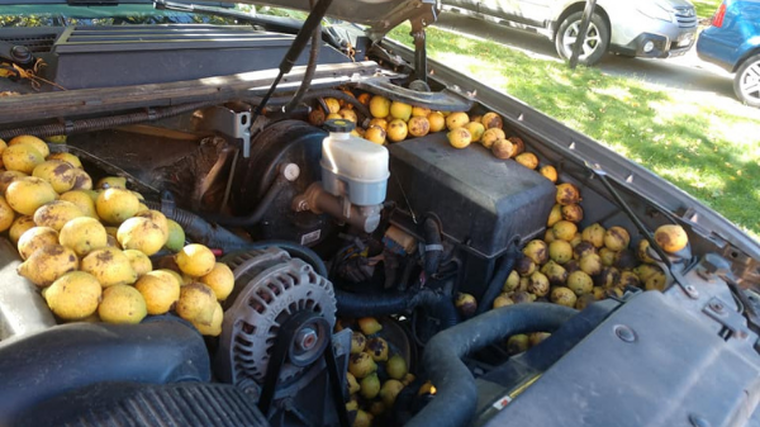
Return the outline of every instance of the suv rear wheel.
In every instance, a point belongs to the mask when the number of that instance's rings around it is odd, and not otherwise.
[[[745,60],[739,68],[734,79],[734,90],[737,97],[746,104],[755,107],[760,107],[760,53]]]
[[[589,24],[585,39],[579,58],[579,63],[586,65],[593,65],[599,62],[607,50],[610,38],[610,30],[604,19],[599,14],[594,13]],[[576,12],[567,16],[561,23],[555,36],[555,48],[560,57],[565,60],[569,60],[572,54],[573,48],[579,34],[582,20],[583,12]]]

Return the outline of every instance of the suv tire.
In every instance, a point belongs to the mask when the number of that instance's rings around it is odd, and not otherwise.
[[[596,13],[592,14],[583,48],[580,55],[579,63],[588,66],[594,65],[599,62],[606,52],[609,45],[610,37],[610,29],[603,17]],[[579,28],[582,20],[583,12],[576,12],[567,16],[560,24],[555,36],[555,47],[558,54],[564,60],[569,60],[572,54],[572,46],[577,37]]]
[[[739,100],[748,105],[755,107],[760,107],[760,54],[757,54],[745,60],[739,68],[735,76],[733,85],[735,94]]]

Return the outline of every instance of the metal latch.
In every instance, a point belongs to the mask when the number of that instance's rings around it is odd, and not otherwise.
[[[235,139],[241,139],[243,142],[243,158],[250,158],[251,130],[251,111],[235,111],[229,108],[221,106],[215,106],[204,111],[204,127],[213,130],[220,132],[225,135]]]

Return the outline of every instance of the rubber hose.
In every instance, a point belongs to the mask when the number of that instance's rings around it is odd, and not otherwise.
[[[505,282],[514,268],[518,253],[510,250],[505,257],[484,292],[478,305],[477,314],[481,314],[491,309],[495,300],[501,292]]]
[[[425,239],[425,260],[424,269],[427,277],[432,277],[438,270],[443,253],[441,231],[438,222],[429,217],[424,220],[422,225]]]
[[[337,311],[341,316],[355,317],[381,316],[404,312],[410,308],[412,295],[410,293],[392,294],[387,293],[383,294],[360,294],[343,291],[336,288],[334,290],[337,303]]]
[[[160,211],[169,218],[180,224],[191,239],[216,248],[220,248],[226,253],[237,251],[263,249],[275,246],[287,252],[293,257],[301,258],[309,263],[320,276],[327,278],[329,273],[323,261],[313,250],[293,242],[281,240],[268,240],[256,242],[251,242],[237,235],[222,227],[216,227],[195,214],[180,208],[162,209],[161,203],[146,200],[145,204],[151,209]]]
[[[345,292],[336,288],[335,292],[338,313],[343,316],[352,317],[383,316],[404,312],[421,306],[426,308],[440,318],[443,327],[446,328],[455,325],[458,321],[458,315],[450,297],[442,293],[438,293],[430,289],[425,289],[391,294],[387,293],[381,294],[361,294]]]
[[[181,225],[190,240],[202,243],[213,248],[220,248],[227,252],[236,249],[242,248],[251,243],[242,237],[237,235],[222,227],[214,225],[195,214],[175,206],[162,205],[160,202],[145,201],[146,206],[150,209],[162,212],[166,217],[175,221]]]
[[[477,408],[478,390],[473,376],[460,358],[515,334],[543,331],[554,331],[576,314],[577,310],[549,303],[532,303],[508,306],[493,310],[464,322],[435,335],[426,346],[423,357],[423,364],[437,390],[435,398],[406,424],[406,427],[462,427],[471,423]]]
[[[421,292],[416,296],[414,296],[420,300],[418,306],[427,308],[439,321],[440,331],[454,326],[459,323],[459,315],[453,300],[452,298],[443,293],[429,292]]]
[[[66,122],[33,126],[0,131],[0,139],[10,139],[16,136],[28,134],[42,137],[60,135],[67,135],[109,129],[114,127],[134,124],[148,121],[152,121],[174,116],[218,103],[199,102],[195,103],[153,109],[152,111],[144,111],[113,116],[75,120]]]
[[[309,57],[306,70],[305,70],[303,79],[296,93],[294,94],[292,99],[283,107],[284,112],[291,112],[301,101],[306,91],[310,88],[312,79],[315,72],[319,54],[322,29],[321,25],[318,25],[315,29],[312,35]]]
[[[243,227],[250,227],[259,223],[263,217],[269,210],[273,202],[289,182],[282,174],[278,174],[274,181],[271,185],[254,210],[247,216],[241,217],[237,217],[221,215],[203,215],[207,220],[212,221],[224,226]]]
[[[332,97],[349,103],[355,107],[360,114],[367,118],[371,117],[370,113],[367,107],[356,99],[356,98],[336,89],[322,89],[309,92],[303,97],[302,101],[307,101],[316,98]]]

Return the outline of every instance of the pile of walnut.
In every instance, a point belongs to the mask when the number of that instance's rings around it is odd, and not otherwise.
[[[312,110],[309,116],[309,122],[316,126],[321,126],[325,120],[336,119],[346,119],[358,125],[353,134],[378,144],[384,144],[400,142],[408,138],[421,137],[437,132],[448,131],[447,138],[453,148],[463,149],[474,143],[479,143],[489,150],[498,158],[506,160],[512,158],[521,164],[533,170],[539,165],[537,155],[525,151],[525,145],[519,137],[506,135],[501,117],[496,112],[487,112],[481,116],[471,112],[455,112],[433,111],[427,108],[390,100],[380,95],[372,95],[368,93],[361,93],[357,95],[345,89],[344,93],[367,106],[372,117],[361,123],[352,104],[335,98],[325,98],[320,101],[322,105]]]
[[[607,228],[598,223],[591,224],[581,230],[577,225],[584,219],[584,209],[581,205],[581,195],[577,186],[568,182],[557,184],[556,202],[550,213],[543,239],[536,239],[527,243],[502,288],[502,292],[493,303],[493,309],[516,304],[538,302],[549,302],[581,310],[593,302],[611,297],[622,297],[626,287],[660,291],[664,290],[668,280],[647,240],[643,238],[633,245],[629,231],[620,225],[613,225]],[[654,232],[654,240],[667,254],[677,254],[688,246],[688,235],[680,225],[662,225]],[[533,334],[512,336],[507,342],[507,350],[512,354],[520,353],[539,343],[550,334],[541,332]],[[470,294],[458,294],[456,301],[457,307],[465,318],[476,312],[478,302]],[[538,170],[542,175],[556,184],[558,179],[557,169],[550,165],[545,165]]]
[[[18,273],[37,285],[49,307],[60,321],[101,321],[111,323],[138,323],[148,315],[160,315],[173,312],[191,323],[204,335],[220,335],[223,313],[220,302],[227,298],[234,286],[233,272],[225,265],[217,262],[214,253],[207,247],[197,244],[185,245],[185,235],[180,225],[146,206],[142,195],[127,188],[125,177],[105,177],[95,185],[78,157],[64,152],[51,154],[46,141],[26,135],[14,138],[7,144],[0,139],[0,152],[3,168],[0,174],[0,232],[8,231],[8,237],[17,247],[23,262],[17,269]],[[154,261],[165,268],[153,269]]]

